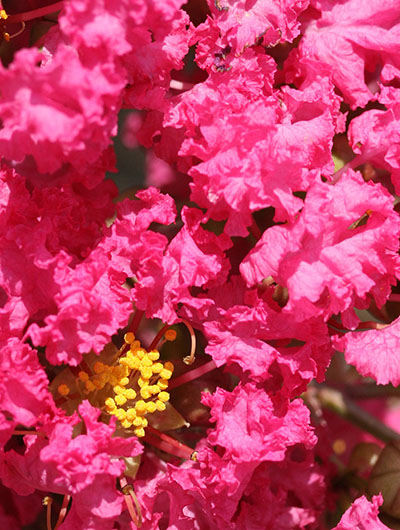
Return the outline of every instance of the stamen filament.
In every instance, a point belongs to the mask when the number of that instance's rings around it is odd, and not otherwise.
[[[217,368],[218,368],[214,361],[212,360],[193,370],[189,370],[189,371],[169,381],[168,389],[170,390],[177,387],[189,382]]]
[[[191,83],[184,82],[172,79],[171,78],[170,85],[170,89],[181,91],[191,90],[195,85]]]
[[[142,525],[142,519],[141,508],[137,498],[134,492],[133,486],[127,483],[126,477],[121,477],[119,480],[122,491],[124,495],[124,499],[128,509],[130,515],[133,522],[139,529]],[[133,503],[135,506],[134,508]]]
[[[63,502],[60,510],[58,519],[56,524],[54,530],[57,530],[62,523],[66,515],[69,502],[72,496],[68,495],[64,495]]]
[[[5,31],[3,32],[3,36],[6,42],[9,42],[11,39],[16,37],[23,33],[25,29],[26,25],[24,21],[21,21],[21,27],[16,33],[10,34],[9,33]]]
[[[187,320],[181,318],[181,322],[185,324],[189,331],[191,339],[191,350],[190,355],[185,357],[183,360],[184,364],[190,365],[195,361],[196,341],[195,333],[192,326],[191,325]]]
[[[353,169],[360,166],[379,153],[383,148],[379,147],[369,152],[368,151],[360,154],[355,155],[355,157],[347,163],[340,169],[333,174],[333,178],[329,183],[333,185],[337,183],[340,179],[343,173],[345,173],[349,169]]]
[[[46,512],[46,524],[47,530],[52,530],[51,519],[51,512],[52,498],[48,496],[45,496],[43,500],[43,505],[47,507]]]
[[[148,351],[150,351],[154,349],[157,345],[163,336],[165,332],[169,329],[170,325],[166,324],[160,329],[151,343],[148,349]]]
[[[389,324],[385,324],[373,321],[363,321],[365,322],[360,322],[356,329],[356,330],[363,329],[368,330],[372,329],[379,330],[386,328]]]

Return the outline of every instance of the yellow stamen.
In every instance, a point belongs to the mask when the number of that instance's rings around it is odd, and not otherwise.
[[[98,361],[94,363],[93,368],[94,372],[97,374],[99,374],[103,372],[105,367],[106,366],[102,363]]]
[[[115,402],[119,405],[123,405],[127,402],[127,398],[123,395],[121,394],[119,394],[115,396]]]
[[[134,333],[130,332],[129,332],[124,335],[124,341],[128,344],[132,344],[134,342],[135,338],[135,337]]]
[[[155,402],[156,408],[159,411],[163,411],[167,408],[166,407],[165,403],[160,400],[158,400]]]
[[[129,345],[129,350],[122,354],[124,347],[120,349],[120,358],[113,356],[112,365],[105,364],[105,356],[88,365],[88,371],[80,371],[76,380],[79,392],[85,394],[89,396],[89,400],[107,414],[115,416],[123,428],[130,429],[138,436],[143,437],[148,423],[146,415],[165,410],[170,397],[166,390],[175,366],[170,361],[160,362],[160,353],[156,350],[146,351],[135,338],[133,333],[129,332],[125,336],[125,344]],[[58,387],[59,394],[64,395],[70,394],[70,386],[63,384]],[[171,341],[176,333],[168,333]]]
[[[145,436],[145,432],[144,428],[140,427],[134,430],[135,435],[138,437],[143,437]]]
[[[60,395],[65,396],[66,396],[70,393],[70,389],[68,385],[64,384],[60,384],[57,389]]]
[[[163,402],[165,402],[169,401],[170,397],[169,393],[164,391],[163,391],[158,394],[158,399]]]
[[[148,357],[151,361],[155,361],[159,359],[160,355],[158,351],[154,351],[154,350],[147,353]]]
[[[167,341],[174,341],[176,338],[177,334],[175,330],[170,329],[165,332],[164,336]]]

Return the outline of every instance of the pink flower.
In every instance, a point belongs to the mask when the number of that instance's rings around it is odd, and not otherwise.
[[[378,91],[377,81],[389,82],[399,77],[399,59],[397,46],[399,29],[396,0],[389,1],[374,0],[365,4],[359,0],[349,0],[338,3],[331,0],[312,1],[313,9],[304,15],[303,36],[298,49],[293,50],[289,63],[301,65],[303,60],[314,59],[329,67],[334,83],[339,89],[345,101],[354,109],[358,106],[363,107],[371,100],[377,99],[374,94]]]
[[[365,183],[359,174],[350,171],[334,186],[323,182],[315,183],[307,195],[302,212],[296,221],[286,225],[269,228],[241,265],[241,271],[248,284],[253,284],[271,276],[276,283],[288,288],[289,299],[283,310],[293,315],[299,321],[322,314],[326,320],[333,314],[341,312],[350,326],[358,322],[352,310],[353,306],[363,308],[369,305],[367,294],[371,295],[379,306],[384,303],[390,291],[390,285],[394,283],[398,265],[397,253],[400,224],[392,205],[392,200],[384,188],[371,182]],[[359,223],[367,221],[365,225]]]
[[[272,298],[274,289],[272,285],[263,295],[255,290],[247,290],[241,277],[232,276],[230,281],[225,285],[209,291],[205,296],[214,302],[206,318],[199,312],[187,310],[188,317],[196,322],[202,329],[208,343],[205,351],[213,358],[217,366],[226,366],[229,371],[237,375],[244,381],[248,379],[259,383],[263,382],[270,391],[288,397],[294,397],[304,390],[313,377],[320,381],[324,378],[326,368],[332,355],[332,348],[325,323],[320,319],[312,319],[298,323],[293,317],[281,312],[277,303]]]
[[[400,369],[397,361],[398,357],[398,350],[400,339],[400,320],[397,319],[386,327],[382,325],[383,329],[373,329],[362,332],[354,332],[346,334],[342,338],[337,338],[336,342],[338,349],[345,352],[345,357],[348,363],[356,367],[359,373],[366,377],[372,377],[379,384],[386,384],[391,383],[397,386],[400,382]]]
[[[347,510],[334,530],[352,530],[357,527],[361,530],[386,530],[389,528],[381,522],[378,517],[378,509],[382,502],[381,496],[375,496],[372,498],[372,502],[368,501],[366,497],[362,496],[355,501],[351,507]]]
[[[162,196],[156,189],[148,189],[138,194],[139,201],[126,201],[118,206],[119,216],[87,258],[74,267],[60,267],[54,277],[58,289],[54,297],[58,310],[44,317],[45,326],[35,323],[29,327],[29,334],[35,344],[47,345],[46,353],[50,361],[56,364],[67,362],[74,365],[79,364],[83,354],[93,350],[98,354],[109,341],[117,329],[126,326],[132,310],[131,299],[128,287],[124,285],[127,278],[135,276],[145,258],[146,253],[151,259],[154,274],[154,267],[159,275],[162,271],[157,262],[157,252],[160,257],[167,243],[165,236],[147,230],[151,223],[156,222],[169,224],[174,218],[175,214],[173,202],[168,196]]]
[[[392,181],[395,187],[397,194],[400,189],[400,166],[399,162],[400,150],[400,137],[399,132],[400,110],[399,95],[400,97],[400,90],[390,87],[382,87],[381,93],[379,97],[379,101],[386,106],[387,110],[373,109],[367,111],[353,119],[349,126],[349,138],[353,151],[358,154],[354,163],[362,163],[367,160],[379,168],[383,168],[390,172]]]
[[[331,89],[328,79],[318,79],[298,91],[286,87],[272,97],[269,88],[264,88],[265,78],[263,59],[249,51],[240,58],[232,61],[232,70],[224,72],[211,72],[209,79],[181,96],[164,120],[164,127],[184,128],[185,136],[178,154],[189,163],[189,156],[195,157],[196,163],[188,172],[193,179],[191,199],[208,210],[209,215],[216,220],[227,219],[225,230],[227,234],[245,236],[252,221],[250,216],[252,212],[271,206],[276,208],[276,220],[292,218],[301,206],[301,200],[293,195],[293,191],[306,190],[322,172],[330,173],[332,169],[331,146],[338,110],[338,99],[332,92],[321,102],[320,93]],[[253,84],[243,86],[243,76],[250,66]]]
[[[257,41],[261,41],[264,45],[269,46],[285,41],[291,42],[299,33],[299,23],[296,17],[308,6],[309,0],[286,0],[279,4],[269,0],[258,0],[250,5],[243,1],[221,0],[216,2],[209,2],[213,17],[222,35],[222,42],[232,48],[235,55],[239,55],[247,48],[254,45]]]
[[[24,425],[28,427],[36,425],[40,419],[44,421],[46,417],[53,417],[57,409],[48,388],[48,378],[38,358],[37,352],[31,348],[28,344],[24,344],[15,338],[11,338],[0,350],[0,392],[2,397],[1,404],[2,410],[7,412],[15,423]]]
[[[279,461],[283,459],[287,446],[302,443],[309,449],[317,442],[308,425],[308,411],[300,401],[296,400],[289,404],[286,410],[282,410],[278,415],[274,410],[273,403],[264,391],[251,384],[243,386],[238,386],[230,393],[219,388],[212,396],[204,393],[202,401],[211,408],[211,422],[216,422],[216,428],[209,434],[208,439],[211,444],[221,446],[224,450],[224,456],[239,462]]]
[[[21,455],[14,451],[9,451],[3,455],[0,473],[4,484],[14,489],[23,496],[37,489],[46,491],[50,490],[65,495],[73,495],[73,506],[65,524],[67,528],[72,528],[74,524],[91,528],[111,529],[115,518],[120,514],[123,507],[123,497],[115,488],[115,481],[125,469],[124,457],[134,457],[141,453],[142,447],[136,438],[124,439],[112,436],[115,429],[115,421],[108,426],[97,421],[101,413],[87,402],[83,402],[79,409],[80,417],[76,414],[68,418],[59,419],[45,425],[44,429],[48,438],[29,436],[25,439],[26,447],[25,454]]]

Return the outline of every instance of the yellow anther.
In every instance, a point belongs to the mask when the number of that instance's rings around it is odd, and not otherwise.
[[[106,371],[105,371],[101,374],[96,376],[102,381],[104,381],[105,384],[109,382],[110,378],[110,373]]]
[[[133,422],[136,417],[137,417],[136,410],[133,408],[129,408],[127,411],[126,415],[126,419],[130,421],[131,422]]]
[[[126,419],[126,411],[124,409],[120,408],[118,408],[114,413],[114,414],[120,422]]]
[[[150,402],[146,403],[146,408],[148,413],[154,413],[157,409],[157,408],[154,402]]]
[[[9,17],[8,16],[5,10],[3,9],[1,9],[0,12],[0,18],[4,20],[5,20]]]
[[[144,437],[145,435],[145,431],[143,427],[139,427],[134,430],[135,435],[138,437]]]
[[[98,378],[94,378],[92,382],[93,382],[93,384],[98,390],[104,388],[106,381],[104,381]]]
[[[170,394],[167,392],[163,391],[158,394],[158,399],[163,402],[165,402],[169,401],[170,397]]]
[[[67,396],[70,392],[70,388],[65,384],[61,384],[58,386],[58,390],[59,394],[63,396]]]
[[[154,363],[152,367],[152,372],[156,374],[160,373],[164,368],[164,367],[162,363]]]
[[[109,383],[113,386],[117,385],[119,383],[119,379],[117,379],[114,375],[110,375],[109,379]]]
[[[86,380],[85,386],[87,391],[90,392],[95,391],[96,389],[95,385],[89,380],[87,382]]]
[[[160,390],[166,390],[164,389],[168,388],[168,381],[165,379],[159,379],[157,382],[157,386],[158,386]]]
[[[174,371],[174,366],[171,362],[167,361],[164,365],[164,369],[160,371],[160,377],[163,379],[171,379],[172,375]]]
[[[80,371],[78,375],[79,380],[83,382],[85,382],[89,380],[89,376],[86,372],[82,371]]]
[[[144,387],[142,386],[148,385],[148,379],[144,379],[143,377],[139,377],[137,381],[137,383],[139,387]]]
[[[3,37],[6,42],[10,42],[11,38],[10,34],[7,32],[3,32]]]
[[[127,419],[123,420],[122,419],[121,424],[125,429],[130,428],[132,426],[132,422],[131,422]]]
[[[111,397],[110,397],[105,400],[105,405],[108,411],[114,410],[116,409],[116,405],[114,401]]]
[[[143,418],[141,417],[137,417],[133,420],[132,424],[136,427],[140,427],[143,426]]]
[[[145,427],[148,425],[148,421],[146,418],[142,417],[136,417],[132,423],[135,427]]]
[[[132,388],[128,388],[124,393],[124,395],[128,400],[132,400],[136,398],[137,394]]]
[[[160,373],[160,377],[167,380],[171,378],[173,372],[170,370],[164,368]]]
[[[125,388],[119,385],[115,385],[113,388],[114,393],[117,394],[124,394],[125,390]]]
[[[148,386],[143,386],[140,392],[141,397],[145,399],[149,399],[150,398],[152,394]]]
[[[135,408],[138,413],[142,413],[146,412],[147,408],[145,401],[141,400],[140,400],[136,402],[135,407]]]
[[[135,338],[135,337],[134,333],[130,332],[129,332],[124,335],[124,341],[128,344],[132,344],[134,342]]]
[[[156,400],[155,404],[158,411],[163,411],[167,408],[166,407],[165,403],[160,400]]]
[[[176,338],[177,334],[175,330],[170,329],[165,332],[164,336],[167,341],[174,341]]]
[[[119,405],[123,405],[127,402],[127,398],[123,395],[121,394],[119,394],[115,396],[115,402]]]
[[[154,350],[149,352],[148,353],[147,355],[150,360],[155,361],[159,359],[160,355],[160,353],[158,351]]]
[[[93,369],[96,374],[101,374],[104,370],[105,366],[102,362],[96,361],[93,366]]]
[[[174,364],[172,362],[168,361],[164,363],[164,367],[165,369],[170,371],[173,372],[174,370]]]
[[[158,394],[160,391],[160,387],[159,389],[158,385],[150,385],[149,387],[149,391],[150,391],[152,395]]]
[[[135,351],[141,348],[140,342],[136,340],[132,342],[130,346],[130,351],[134,352]]]
[[[133,358],[128,358],[128,365],[131,370],[139,370],[141,365],[141,361],[137,358],[135,358],[131,357]]]
[[[119,381],[119,384],[123,386],[127,386],[129,383],[129,378],[125,377],[123,378]]]
[[[142,360],[142,366],[145,367],[151,367],[153,365],[153,361],[147,356],[144,356]]]
[[[146,352],[142,349],[138,349],[134,352],[136,356],[136,357],[140,359],[140,360],[143,359],[146,354]]]
[[[146,366],[142,368],[141,367],[140,373],[141,371],[141,376],[145,379],[150,379],[152,375],[152,370],[150,367],[146,367]]]

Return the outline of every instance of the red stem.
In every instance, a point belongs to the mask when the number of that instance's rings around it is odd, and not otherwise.
[[[254,222],[254,218],[252,224],[249,228],[249,231],[258,242],[261,238],[262,236],[262,233],[255,221]]]
[[[400,294],[394,293],[393,293],[388,297],[388,301],[393,302],[400,302]]]
[[[18,430],[14,430],[13,433],[13,435],[21,435],[25,436],[26,435],[36,435],[42,437],[46,437],[46,435],[44,432],[40,431],[34,431]]]
[[[190,459],[194,451],[194,450],[162,432],[149,425],[146,428],[146,434],[144,438],[144,441],[162,450],[171,455],[186,459]]]
[[[214,361],[212,360],[193,370],[190,370],[182,375],[171,380],[170,381],[168,386],[168,390],[175,388],[191,381],[217,368],[218,368]]]
[[[166,331],[170,328],[170,325],[166,324],[160,329],[151,343],[148,349],[148,351],[150,351],[154,349],[157,345]]]
[[[59,2],[30,11],[25,12],[12,15],[9,15],[6,21],[7,24],[11,23],[15,23],[19,22],[32,20],[58,11],[62,9],[64,2],[60,0]]]
[[[139,310],[137,309],[135,313],[134,317],[128,329],[129,332],[136,333],[144,314],[144,311]]]

